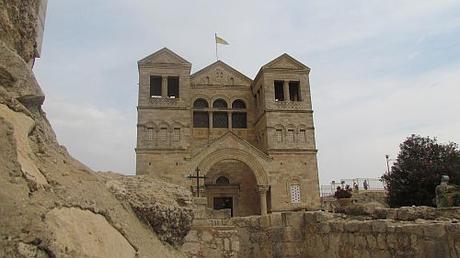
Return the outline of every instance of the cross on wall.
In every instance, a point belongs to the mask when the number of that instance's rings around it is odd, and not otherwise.
[[[195,169],[196,175],[191,175],[191,174],[186,177],[191,180],[193,179],[196,179],[197,195],[197,197],[200,197],[200,179],[206,179],[206,176],[200,176],[200,170],[198,167]]]

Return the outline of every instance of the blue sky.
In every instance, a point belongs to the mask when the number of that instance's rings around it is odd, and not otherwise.
[[[216,32],[231,44],[220,48],[220,59],[252,78],[262,65],[285,52],[312,68],[311,82],[317,141],[320,179],[322,183],[343,178],[378,177],[385,171],[385,153],[395,158],[400,142],[413,133],[425,136],[436,136],[442,142],[460,142],[460,2],[452,0],[431,0],[345,1],[333,0],[311,1],[232,1],[69,0],[65,1],[49,1],[42,58],[36,61],[35,72],[47,97],[44,107],[61,143],[67,147],[71,154],[96,170],[109,170],[133,175],[135,166],[134,158],[137,93],[137,60],[165,46],[171,49],[192,63],[192,70],[197,71],[216,60],[213,37]]]

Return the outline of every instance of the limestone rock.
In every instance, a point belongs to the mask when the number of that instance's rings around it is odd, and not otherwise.
[[[123,176],[112,173],[99,173],[106,181],[107,186],[119,200],[129,204],[139,218],[149,225],[159,236],[161,240],[177,246],[182,244],[186,235],[190,230],[193,218],[192,200],[190,191],[182,187],[164,182],[149,176]]]
[[[76,208],[58,208],[50,211],[46,216],[45,222],[49,229],[53,232],[54,240],[49,247],[54,254],[59,257],[86,257],[103,258],[107,257],[120,258],[128,258],[136,256],[136,251],[122,234],[115,229],[103,216],[93,213],[89,211]]]
[[[28,64],[18,55],[11,49],[7,47],[4,43],[0,41],[0,84],[6,91],[10,93],[10,96],[18,100],[23,104],[29,107],[42,106],[45,97],[35,77]]]
[[[32,150],[29,143],[28,136],[32,130],[35,124],[33,120],[29,117],[22,113],[15,112],[8,108],[7,106],[0,104],[0,121],[2,118],[4,122],[7,122],[12,125],[13,129],[13,136],[16,144],[16,148],[17,158],[24,176],[31,184],[33,189],[41,188],[48,186],[48,182],[42,173],[38,169],[33,159]]]

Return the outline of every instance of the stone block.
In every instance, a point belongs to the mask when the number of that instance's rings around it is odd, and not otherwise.
[[[372,249],[377,249],[377,241],[374,235],[370,234],[368,234],[367,236],[366,234],[366,238],[367,246],[370,248],[368,249],[374,250]]]
[[[374,221],[372,224],[372,229],[373,231],[378,233],[382,233],[386,232],[387,228],[387,222],[385,221],[380,220],[378,221]]]
[[[214,238],[212,232],[208,231],[202,231],[201,238],[202,241],[207,242],[211,242]]]
[[[441,238],[445,236],[446,232],[444,225],[445,224],[425,224],[427,225],[423,225],[423,227],[424,235],[428,238],[433,238],[437,239]]]
[[[347,222],[344,226],[344,230],[347,232],[354,233],[354,232],[358,232],[360,227],[361,223],[357,221],[351,221]]]

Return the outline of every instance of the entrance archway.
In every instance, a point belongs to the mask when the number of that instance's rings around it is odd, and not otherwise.
[[[259,195],[257,191],[257,180],[251,168],[241,161],[229,159],[220,161],[211,166],[206,175],[205,184],[206,188],[205,192],[208,199],[208,206],[215,209],[229,209],[232,216],[247,216],[261,214]]]
[[[208,176],[207,180],[211,180],[210,173],[215,165],[225,161],[233,161],[244,165],[246,173],[252,175],[255,182],[251,180],[252,189],[247,192],[252,196],[255,191],[255,196],[258,197],[258,201],[253,201],[253,207],[257,207],[258,211],[250,209],[246,212],[237,212],[246,210],[238,207],[232,198],[233,206],[235,211],[234,216],[247,216],[242,214],[256,215],[254,214],[267,215],[267,192],[269,195],[269,181],[268,176],[262,165],[258,161],[257,157],[245,151],[238,149],[226,148],[214,151],[210,153],[199,162],[198,166],[204,175]],[[213,200],[210,200],[208,196],[208,206],[212,208],[213,206]],[[208,186],[212,184],[212,181],[207,181]],[[209,188],[205,191],[209,192]],[[239,183],[235,181],[237,185]],[[223,187],[219,188],[223,190]],[[248,199],[252,200],[252,197]],[[242,199],[246,201],[247,199]]]

